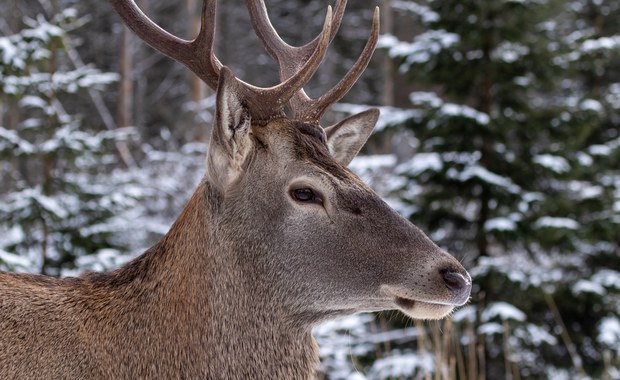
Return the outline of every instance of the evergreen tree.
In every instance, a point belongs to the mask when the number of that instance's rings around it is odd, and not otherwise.
[[[385,35],[381,43],[411,81],[433,91],[414,91],[409,98],[418,112],[404,124],[419,140],[417,154],[396,169],[405,180],[399,193],[411,220],[424,226],[434,239],[470,264],[476,287],[473,304],[454,315],[463,332],[475,325],[474,343],[484,351],[484,361],[474,362],[490,378],[517,376],[536,378],[553,374],[599,376],[618,367],[617,348],[608,347],[613,334],[603,328],[618,325],[617,281],[618,249],[617,185],[618,129],[614,77],[618,75],[617,32],[600,18],[617,17],[617,5],[605,2],[475,1],[430,1],[424,4],[397,2],[397,7],[413,10],[428,29],[409,42]]]
[[[110,181],[108,164],[116,160],[107,150],[106,143],[127,133],[120,131],[99,132],[88,130],[78,115],[69,114],[62,104],[90,89],[100,90],[117,79],[115,74],[101,72],[91,67],[71,68],[68,64],[66,44],[69,40],[66,34],[81,24],[73,9],[69,8],[47,20],[41,16],[27,20],[27,27],[17,34],[0,38],[0,90],[6,102],[17,107],[10,122],[11,127],[0,127],[0,154],[5,160],[0,168],[3,180],[0,198],[0,230],[4,237],[0,245],[0,263],[1,267],[58,275],[62,269],[74,269],[83,255],[92,254],[116,255],[126,244],[115,237],[114,215],[133,203],[133,195]]]
[[[574,151],[571,178],[564,190],[570,195],[571,205],[579,223],[578,243],[575,254],[578,258],[576,271],[570,275],[576,279],[568,284],[565,297],[558,303],[571,305],[567,324],[574,327],[574,338],[579,354],[583,357],[586,372],[594,377],[620,376],[620,280],[620,209],[618,200],[620,195],[620,168],[618,164],[620,156],[620,27],[617,22],[620,18],[620,3],[613,1],[568,1],[569,8],[573,10],[565,19],[573,31],[565,34],[565,43],[569,48],[564,61],[569,75],[563,89],[565,107],[570,111],[563,115],[571,135],[566,137],[566,149]]]

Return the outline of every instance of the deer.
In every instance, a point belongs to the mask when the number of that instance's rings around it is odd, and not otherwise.
[[[108,0],[125,24],[151,47],[187,66],[216,92],[216,109],[204,176],[182,212],[161,240],[124,266],[107,273],[88,272],[76,277],[54,278],[41,275],[0,273],[0,379],[310,379],[319,364],[318,348],[311,329],[322,321],[355,313],[396,309],[416,319],[441,319],[468,301],[472,284],[470,276],[457,259],[439,247],[418,228],[395,211],[347,167],[369,137],[380,115],[375,107],[324,128],[319,124],[326,110],[346,94],[367,67],[377,43],[379,28],[378,8],[374,11],[370,36],[355,64],[334,87],[315,99],[306,94],[304,87],[317,69],[341,23],[347,0],[338,0],[334,7],[328,6],[322,30],[313,40],[302,46],[292,46],[283,41],[270,22],[263,0],[245,0],[254,31],[279,67],[280,84],[260,88],[240,80],[214,55],[216,1],[204,0],[201,13],[201,27],[195,40],[183,40],[166,32],[144,14],[133,0]]]

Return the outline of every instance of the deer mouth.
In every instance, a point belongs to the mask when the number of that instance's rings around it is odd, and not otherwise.
[[[440,319],[448,315],[457,305],[453,303],[432,300],[423,300],[409,297],[404,295],[395,289],[385,285],[382,290],[390,297],[395,308],[401,311],[412,318],[417,319]]]
[[[446,316],[454,309],[456,305],[436,302],[423,301],[396,296],[394,302],[398,309],[409,316],[415,319],[440,319]]]
[[[402,309],[411,309],[415,306],[416,302],[415,300],[405,298],[401,297],[395,297],[395,302],[398,307]]]

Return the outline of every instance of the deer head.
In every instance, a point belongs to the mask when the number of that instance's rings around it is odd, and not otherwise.
[[[290,308],[291,313],[301,315],[313,321],[332,315],[397,308],[414,318],[440,318],[467,301],[471,286],[470,277],[457,260],[439,248],[421,231],[398,214],[346,167],[368,138],[379,116],[378,110],[372,109],[350,117],[323,130],[318,123],[327,108],[346,94],[367,66],[377,41],[379,26],[379,11],[375,10],[369,40],[355,65],[330,91],[316,99],[309,98],[302,89],[319,65],[340,24],[347,1],[338,1],[334,13],[329,6],[322,31],[314,40],[301,47],[290,46],[281,39],[270,23],[263,1],[246,0],[254,29],[269,53],[279,64],[281,83],[271,88],[260,88],[239,80],[214,56],[215,1],[204,1],[201,30],[193,41],[184,41],[163,31],[140,11],[133,1],[110,0],[126,24],[141,38],[151,46],[185,65],[218,93],[215,123],[207,158],[207,172],[204,184],[211,191],[215,228],[221,249],[241,261],[247,261],[248,269],[277,300]],[[290,117],[284,112],[288,105]]]

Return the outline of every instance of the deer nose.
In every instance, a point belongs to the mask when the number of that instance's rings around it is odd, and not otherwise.
[[[441,273],[444,282],[452,294],[451,301],[457,305],[461,305],[465,304],[468,300],[470,295],[472,285],[471,280],[469,274],[465,272],[465,276],[461,273],[450,270],[442,270]]]

